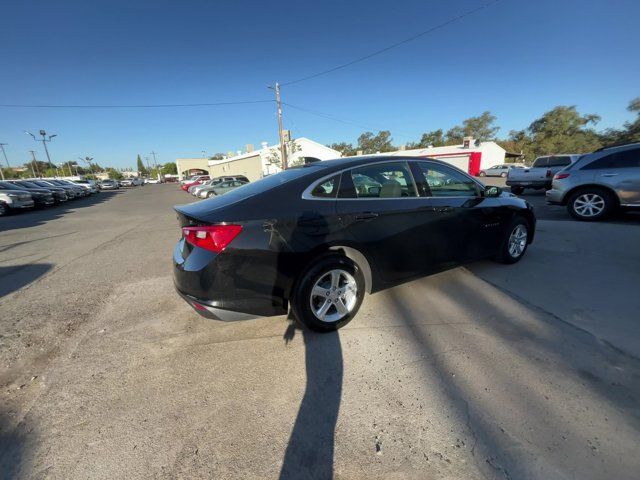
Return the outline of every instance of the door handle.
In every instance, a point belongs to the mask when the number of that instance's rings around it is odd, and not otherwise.
[[[443,206],[445,207],[437,207],[436,206],[435,211],[439,213],[444,213],[453,211],[453,208],[448,206]]]
[[[620,174],[616,173],[606,173],[601,176],[606,177],[612,177],[617,176]]]
[[[378,213],[372,212],[363,212],[365,213],[358,214],[355,216],[355,220],[358,221],[368,221],[378,217],[379,215]]]

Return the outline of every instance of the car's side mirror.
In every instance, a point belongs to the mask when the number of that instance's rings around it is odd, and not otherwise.
[[[500,196],[502,192],[502,188],[501,188],[497,186],[487,186],[484,191],[485,197],[492,198],[498,197]]]

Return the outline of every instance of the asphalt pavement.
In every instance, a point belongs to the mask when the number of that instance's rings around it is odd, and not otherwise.
[[[526,257],[513,267],[479,262],[367,296],[358,317],[339,333],[322,335],[299,329],[284,316],[227,324],[202,319],[174,293],[171,276],[171,250],[180,233],[171,205],[192,200],[175,185],[149,185],[125,191],[107,192],[57,208],[0,219],[0,478],[231,478],[427,478],[540,478],[638,478],[640,433],[640,335],[637,323],[640,230],[633,215],[597,224],[575,223],[558,207],[538,207],[539,195],[526,195],[539,212],[538,234]]]

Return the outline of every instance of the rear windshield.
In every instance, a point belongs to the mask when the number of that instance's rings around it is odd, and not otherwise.
[[[309,174],[313,167],[306,167],[304,168],[291,168],[282,172],[265,177],[257,181],[245,184],[240,187],[229,191],[220,197],[214,197],[213,201],[224,198],[226,205],[263,192],[279,186],[290,181],[295,180]]]

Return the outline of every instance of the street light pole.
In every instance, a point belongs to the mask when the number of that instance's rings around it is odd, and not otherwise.
[[[57,167],[52,162],[45,142],[51,142],[53,138],[57,136],[57,134],[51,135],[48,136],[48,140],[47,137],[46,131],[42,129],[38,132],[42,136],[41,140],[37,139],[35,135],[27,131],[24,132],[31,136],[36,141],[42,141],[48,161],[50,166],[55,168],[57,173]],[[64,169],[63,172],[64,174]]]
[[[34,173],[34,177],[36,176],[35,173],[37,172],[37,176],[40,177],[41,177],[35,154],[35,151],[31,150],[29,151],[32,155],[33,161],[32,168],[32,172]],[[34,167],[35,165],[35,170],[36,172],[34,172]]]
[[[156,177],[159,182],[160,180],[160,171],[159,173],[158,165],[156,159],[156,153],[157,152],[153,151],[149,153],[152,155],[153,155],[154,162],[154,166],[156,170]]]
[[[277,109],[278,131],[279,140],[280,146],[280,150],[283,170],[287,170],[287,152],[284,143],[283,125],[282,112],[281,97],[280,92],[280,86],[278,82],[276,82],[274,87],[269,86],[268,88],[273,89],[275,92]]]
[[[7,158],[6,152],[4,148],[5,145],[9,145],[6,143],[0,143],[0,149],[1,149],[8,167],[9,169],[11,168]],[[1,166],[0,168],[0,176],[2,180],[5,180],[4,175],[4,171],[3,173]]]

